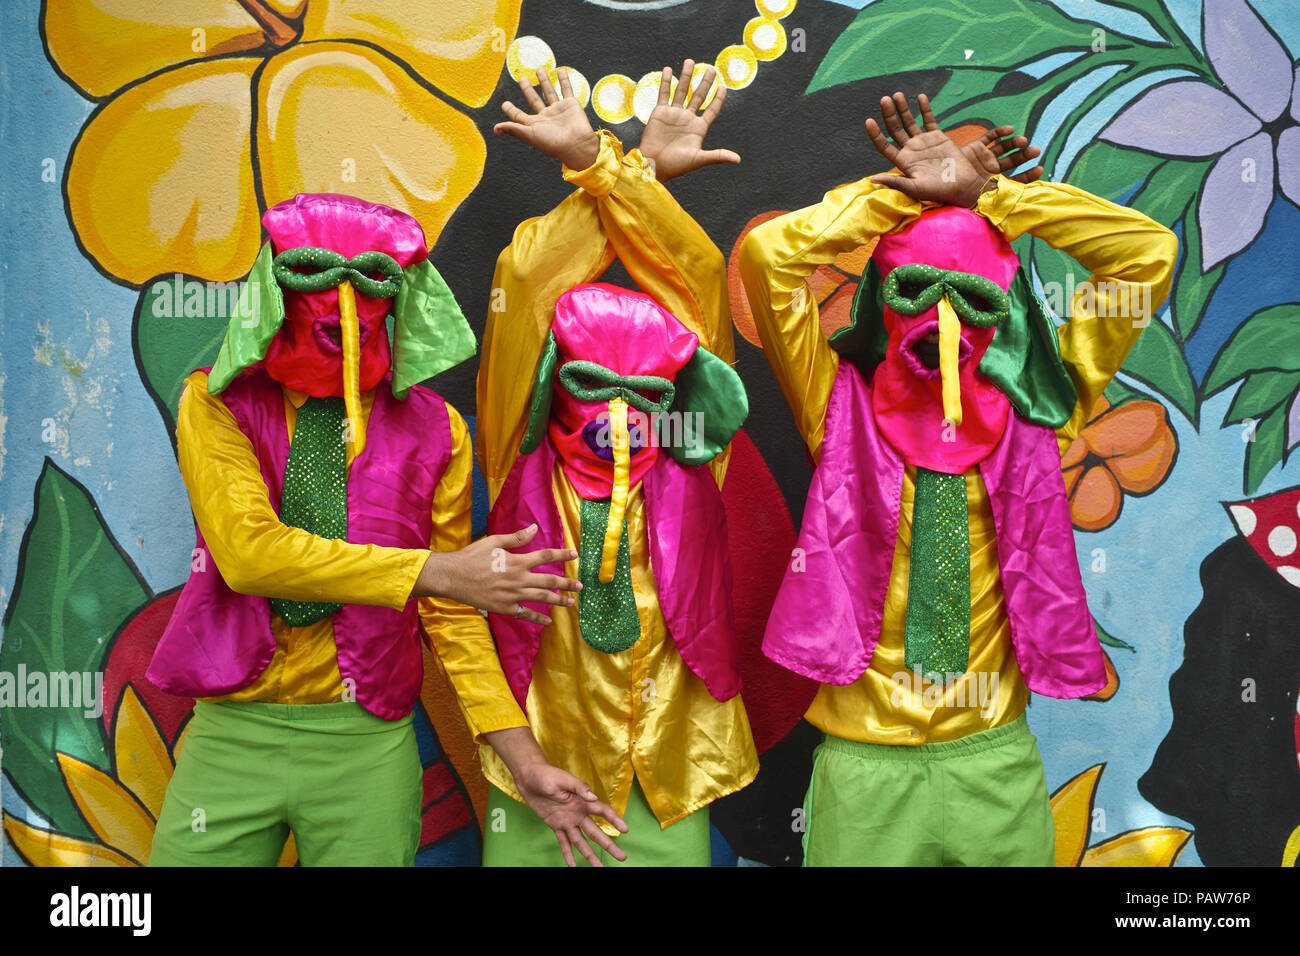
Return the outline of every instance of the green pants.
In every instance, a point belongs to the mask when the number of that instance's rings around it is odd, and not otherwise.
[[[857,743],[828,735],[814,753],[813,773],[805,801],[804,865],[813,866],[1053,865],[1054,826],[1040,753],[1023,714],[1013,722],[956,740],[909,747]]]
[[[306,705],[264,703],[198,702],[155,831],[150,866],[274,866],[291,831],[302,865],[413,865],[420,832],[421,768],[411,717],[392,722],[377,718],[353,702]]]
[[[616,842],[628,857],[622,864],[597,846],[588,843],[605,866],[709,866],[711,861],[709,813],[706,806],[662,830],[638,783],[634,781],[624,817],[629,832],[616,837]],[[496,787],[489,784],[488,810],[485,823],[483,866],[565,866],[564,859],[554,832],[527,806],[518,802]],[[575,847],[575,861],[581,866],[589,865]]]

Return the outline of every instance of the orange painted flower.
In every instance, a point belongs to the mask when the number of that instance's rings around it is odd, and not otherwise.
[[[519,17],[520,0],[445,0],[432,17],[425,0],[201,0],[181,5],[145,0],[46,0],[43,25],[49,57],[61,74],[84,95],[101,102],[73,146],[65,179],[69,219],[86,254],[108,275],[135,285],[174,271],[226,282],[246,274],[259,250],[261,209],[301,192],[342,192],[402,209],[419,220],[432,240],[480,178],[487,148],[473,121],[444,98],[473,107],[484,105],[494,89]]]
[[[1125,494],[1140,496],[1148,494],[1161,484],[1170,471],[1177,453],[1177,439],[1169,423],[1167,411],[1160,403],[1148,400],[1134,400],[1113,407],[1102,397],[1091,418],[1062,456],[1062,468],[1074,526],[1085,531],[1098,531],[1110,526],[1118,519]]]

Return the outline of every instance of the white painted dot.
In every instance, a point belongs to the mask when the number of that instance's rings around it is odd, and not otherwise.
[[[741,82],[749,75],[749,66],[742,60],[736,58],[729,63],[727,68],[728,76],[733,82]]]
[[[1252,509],[1244,505],[1232,505],[1229,509],[1231,516],[1244,536],[1248,537],[1253,534],[1256,527],[1256,517]]]
[[[1295,531],[1287,525],[1278,525],[1271,530],[1268,536],[1268,545],[1276,556],[1285,557],[1295,552],[1297,545],[1297,537]]]
[[[1296,507],[1297,517],[1300,517],[1300,496],[1297,499]]]
[[[778,36],[775,28],[769,24],[764,24],[755,30],[753,36],[754,44],[760,49],[765,51],[774,49],[778,41]]]
[[[517,50],[520,62],[524,67],[534,70],[548,65],[553,59],[553,54],[548,44],[536,36],[524,36],[517,39]]]
[[[625,100],[625,95],[623,90],[618,86],[614,84],[608,84],[600,92],[600,103],[603,108],[611,112],[615,112],[624,108]]]
[[[1284,565],[1277,568],[1279,574],[1290,584],[1296,587],[1300,587],[1300,568]]]

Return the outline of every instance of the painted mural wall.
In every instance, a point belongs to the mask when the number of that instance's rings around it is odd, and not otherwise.
[[[1007,122],[1043,147],[1047,176],[1138,208],[1178,232],[1182,253],[1172,292],[1063,462],[1081,569],[1114,677],[1100,701],[1033,699],[1029,714],[1054,796],[1058,865],[1294,865],[1300,846],[1300,465],[1289,456],[1300,441],[1300,17],[1286,0],[481,0],[21,0],[0,8],[0,198],[4,233],[0,240],[0,788],[4,865],[141,865],[193,704],[157,692],[142,675],[192,561],[193,523],[174,457],[174,415],[183,376],[214,359],[232,303],[261,243],[261,211],[298,192],[342,191],[407,210],[425,226],[435,263],[481,334],[494,258],[521,219],[548,211],[568,190],[551,162],[490,130],[521,72],[569,66],[594,120],[634,146],[654,99],[645,76],[687,57],[716,65],[731,89],[710,144],[737,150],[741,165],[703,169],[672,188],[728,255],[755,223],[813,202],[831,187],[884,169],[861,128],[883,93],[929,91],[942,124],[961,138]],[[760,347],[731,259],[738,368],[751,392],[751,416],[738,440],[726,492],[741,630],[755,647],[799,521],[811,467]],[[756,726],[764,765],[756,784],[713,807],[715,865],[799,863],[798,813],[818,732],[779,707],[770,726]],[[428,665],[417,719],[426,801],[419,864],[476,863],[484,794],[468,737],[435,668]],[[1086,273],[1028,236],[1016,244],[1042,298],[1059,314]],[[843,325],[869,249],[821,268],[811,280],[827,333]],[[472,361],[430,383],[469,417],[474,413]],[[486,500],[479,486],[474,519],[483,527]]]

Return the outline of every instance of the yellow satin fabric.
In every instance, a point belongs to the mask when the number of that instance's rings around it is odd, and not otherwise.
[[[1015,720],[1029,696],[1013,654],[998,568],[992,512],[977,468],[966,474],[971,550],[972,627],[969,673],[960,683],[965,706],[956,706],[956,684],[940,699],[929,683],[918,686],[902,665],[915,470],[907,467],[902,491],[900,525],[879,643],[867,672],[851,686],[822,685],[805,718],[826,733],[862,742],[911,745],[955,739]],[[1131,297],[1147,284],[1154,309],[1167,297],[1178,250],[1173,233],[1141,214],[1060,183],[1022,184],[997,176],[997,188],[982,194],[976,209],[1012,240],[1029,231],[1087,267],[1095,294],[1090,301],[1080,286],[1072,304],[1071,321],[1057,328],[1062,354],[1080,397],[1070,421],[1057,430],[1059,445],[1066,449],[1142,331],[1127,317],[1112,317],[1121,296]],[[820,330],[816,299],[806,281],[816,268],[882,234],[898,232],[929,206],[865,179],[828,192],[821,203],[779,217],[753,229],[742,245],[738,264],[765,352],[811,454],[819,460],[827,405],[839,362]],[[983,689],[970,675],[985,673]]]
[[[429,550],[410,550],[324,539],[282,524],[271,505],[253,448],[220,397],[208,394],[206,373],[197,370],[186,380],[177,421],[178,460],[196,519],[218,569],[231,587],[240,592],[305,600],[325,600],[403,608],[431,550],[455,550],[469,543],[472,458],[468,429],[462,417],[448,405],[453,446],[451,460],[432,501],[433,530]],[[271,627],[277,643],[273,659],[254,683],[221,699],[301,704],[339,701],[343,694],[331,618],[302,627],[290,627],[271,611]],[[473,648],[496,655],[486,623],[476,610],[448,600],[420,599],[419,612],[427,636],[467,681],[480,681],[473,660]],[[489,704],[477,708],[470,723],[482,733],[525,723],[507,688],[504,706]],[[283,400],[290,441],[304,394],[285,389]],[[368,422],[374,391],[360,395],[361,428]],[[500,701],[500,692],[480,695],[487,701]]]
[[[676,649],[659,608],[654,577],[650,567],[642,486],[639,481],[630,491],[626,513],[632,583],[642,635],[628,650],[610,655],[593,648],[581,637],[575,608],[554,608],[552,625],[543,632],[527,700],[531,728],[548,759],[589,783],[598,796],[623,813],[636,776],[661,826],[667,826],[720,797],[746,786],[758,771],[758,758],[744,707],[739,696],[723,703],[711,698],[702,681],[687,668]],[[580,497],[557,464],[552,483],[564,528],[566,547],[577,548],[580,525]],[[518,799],[510,772],[494,750],[481,747],[482,766],[487,780]],[[565,573],[576,577],[576,560]]]
[[[602,131],[598,160],[585,171],[564,170],[565,179],[580,187],[547,215],[522,222],[497,264],[477,386],[477,454],[493,503],[515,460],[525,429],[535,370],[561,294],[576,284],[597,280],[617,255],[636,284],[699,336],[701,345],[729,363],[735,360],[727,300],[725,260],[711,239],[658,182],[639,149],[625,155],[614,135]],[[528,699],[529,723],[549,761],[588,781],[600,798],[623,812],[635,776],[663,827],[753,780],[758,760],[741,698],[720,704],[683,662],[666,629],[649,565],[643,500],[639,483],[629,494],[627,514],[633,584],[643,636],[629,650],[609,656],[592,648],[581,638],[575,608],[552,608],[552,624],[543,631]],[[580,524],[577,494],[557,465],[554,489],[569,548],[577,545]],[[487,780],[518,799],[510,773],[491,747],[482,747],[481,758]],[[729,449],[709,464],[720,488]],[[565,571],[577,577],[576,560]]]

